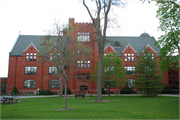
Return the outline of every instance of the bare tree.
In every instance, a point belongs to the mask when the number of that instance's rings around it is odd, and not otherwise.
[[[41,48],[42,54],[46,54],[47,57],[52,64],[56,66],[57,70],[57,74],[59,75],[60,81],[60,92],[62,92],[62,80],[61,78],[62,76],[64,81],[65,79],[65,91],[64,104],[64,108],[62,109],[67,109],[67,93],[68,81],[75,76],[74,75],[74,74],[79,68],[77,64],[77,61],[80,60],[90,60],[91,58],[89,53],[91,52],[91,49],[86,45],[82,43],[77,41],[77,36],[74,32],[76,31],[76,27],[71,25],[70,24],[66,26],[64,25],[60,25],[57,23],[54,24],[54,29],[50,30],[48,35],[43,37],[42,38],[41,44],[43,45]]]
[[[110,21],[108,17],[110,10],[112,6],[112,5],[117,6],[119,6],[124,3],[121,2],[121,0],[93,0],[96,6],[96,11],[95,9],[96,15],[95,20],[93,17],[93,12],[91,12],[89,7],[87,5],[85,0],[83,0],[83,4],[87,10],[90,17],[94,26],[94,28],[96,32],[97,36],[98,48],[99,59],[98,70],[97,87],[97,101],[101,101],[103,100],[102,97],[101,87],[102,85],[102,73],[103,61],[103,57],[104,47],[106,39],[106,33],[108,25],[109,20]],[[103,25],[103,27],[101,27],[101,26],[101,21]],[[102,34],[101,32],[102,30]]]

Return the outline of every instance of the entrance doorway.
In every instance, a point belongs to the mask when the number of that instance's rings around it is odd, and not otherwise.
[[[88,91],[88,86],[84,85],[83,85],[81,86],[80,87],[80,93],[86,94]]]

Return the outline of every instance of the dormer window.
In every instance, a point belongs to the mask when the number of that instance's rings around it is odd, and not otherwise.
[[[26,61],[36,61],[36,57],[37,53],[26,53]]]
[[[89,32],[78,32],[78,41],[81,42],[89,42]]]
[[[36,61],[36,53],[34,53],[34,61]]]
[[[52,59],[52,53],[50,53],[50,62]]]
[[[33,53],[30,53],[30,61],[32,61],[33,57]]]
[[[26,53],[26,61],[29,61],[29,53]]]
[[[134,61],[134,54],[133,54],[127,53],[129,54],[124,54],[125,57],[124,58],[125,61]]]
[[[124,54],[125,58],[125,61],[127,61],[127,54]]]

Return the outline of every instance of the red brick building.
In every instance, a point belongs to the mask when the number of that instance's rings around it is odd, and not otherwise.
[[[59,94],[59,77],[51,75],[56,71],[54,67],[49,63],[45,62],[43,63],[36,60],[41,56],[38,55],[39,51],[40,44],[39,42],[40,36],[30,35],[19,35],[16,42],[13,47],[11,52],[9,54],[9,66],[8,77],[6,81],[7,83],[7,88],[6,92],[10,93],[15,85],[21,94],[35,94],[38,89],[49,89]],[[135,69],[132,65],[136,60],[139,55],[139,51],[143,51],[143,47],[146,47],[152,51],[153,55],[157,57],[157,61],[161,59],[159,53],[161,49],[153,46],[156,41],[154,37],[150,37],[148,33],[143,33],[137,37],[129,37],[111,36],[107,36],[107,41],[105,45],[104,54],[112,52],[116,52],[118,57],[121,57],[126,73],[129,77],[126,84],[130,87],[135,87],[132,81],[137,80],[131,74],[134,69]],[[83,92],[91,94],[96,94],[96,89],[97,85],[91,79],[90,74],[95,64],[98,59],[98,52],[97,42],[92,46],[93,52],[93,59],[89,61],[85,61],[83,62],[79,61],[79,65],[81,66],[75,74],[76,78],[71,78],[69,81],[68,86],[71,90],[71,94],[79,93]],[[73,34],[79,36],[89,38],[85,41],[78,41],[81,42],[90,42],[91,40],[96,38],[95,34],[90,36],[94,31],[92,23],[78,23],[74,21],[74,18],[70,18],[69,21],[72,25],[78,28]],[[112,88],[110,92],[119,93],[120,89],[119,87],[115,88]],[[164,74],[166,85],[169,85],[168,74]],[[63,89],[65,83],[63,79]]]

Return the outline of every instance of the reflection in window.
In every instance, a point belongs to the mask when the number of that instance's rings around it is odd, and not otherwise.
[[[89,32],[78,32],[78,41],[81,42],[89,42]]]
[[[127,61],[127,54],[124,54],[125,58],[125,61]]]
[[[125,66],[124,69],[126,70],[126,74],[133,74],[133,71],[135,71],[135,67],[133,66]]]
[[[49,80],[48,83],[48,88],[60,88],[60,85],[59,80],[53,79],[51,80]]]
[[[82,79],[85,79],[85,73],[82,74]]]
[[[81,79],[81,73],[78,73],[78,79]]]
[[[26,53],[26,61],[29,61],[29,53]]]
[[[24,88],[36,88],[36,81],[31,79],[27,79],[29,80],[25,80],[24,83]]]
[[[126,85],[130,88],[133,87],[135,87],[135,83],[132,82],[136,80],[132,79],[127,79]]]
[[[56,74],[57,74],[57,67],[51,66],[49,68],[49,75]]]
[[[25,69],[25,75],[30,74],[31,75],[35,75],[37,70],[37,67],[35,66],[26,66]]]
[[[90,79],[90,73],[87,73],[87,79]]]

